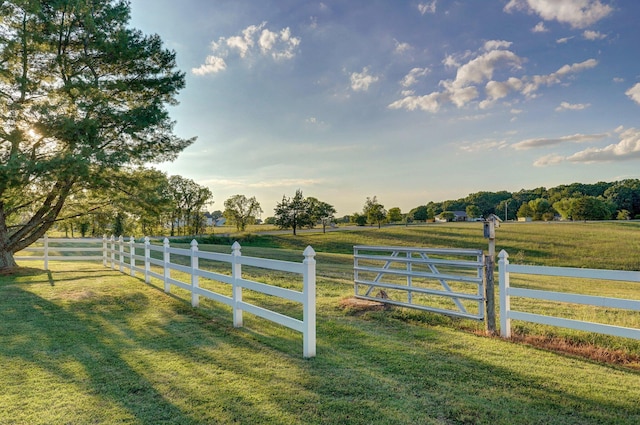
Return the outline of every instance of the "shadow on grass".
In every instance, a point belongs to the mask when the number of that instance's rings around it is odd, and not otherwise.
[[[120,350],[113,348],[123,346],[124,340],[104,327],[104,321],[114,320],[112,306],[118,306],[119,314],[128,314],[121,304],[122,300],[106,297],[91,301],[89,308],[96,310],[94,315],[76,314],[71,311],[86,310],[75,307],[70,310],[19,288],[12,288],[10,296],[15,300],[20,300],[20,305],[13,304],[11,310],[3,309],[1,319],[4,325],[18,327],[18,332],[14,331],[15,338],[7,337],[8,341],[0,345],[0,353],[4,358],[19,357],[25,362],[36,365],[64,381],[69,381],[84,388],[83,392],[94,395],[110,403],[114,403],[125,409],[140,423],[165,423],[188,424],[197,422],[185,415],[159,392],[154,387],[146,378],[137,372],[122,358]],[[63,366],[70,361],[80,363],[87,377],[81,380]],[[129,301],[138,304],[144,300],[144,296],[136,296]],[[27,335],[28,339],[20,338],[20,335]]]

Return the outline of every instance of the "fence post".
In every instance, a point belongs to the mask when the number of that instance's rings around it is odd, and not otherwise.
[[[111,249],[111,253],[110,257],[111,263],[111,269],[114,270],[115,270],[115,237],[113,234],[110,239]]]
[[[134,242],[135,244],[134,236],[130,236],[129,243],[130,264],[130,276],[135,277],[135,249]]]
[[[495,285],[494,278],[495,256],[490,254],[491,255],[485,255],[485,310],[485,329],[488,334],[492,335],[496,335],[496,320],[495,297]]]
[[[315,252],[311,246],[308,246],[303,253],[305,257],[304,261],[303,288],[304,299],[303,310],[303,320],[305,327],[305,331],[303,337],[303,357],[308,358],[315,357],[316,353],[316,267]]]
[[[119,270],[121,273],[124,272],[124,260],[123,262],[124,254],[124,239],[122,235],[120,235],[118,239],[119,257]]]
[[[103,235],[103,266],[106,267],[107,265],[107,239],[106,235],[107,234]]]
[[[509,261],[508,258],[508,253],[504,250],[502,250],[499,255],[499,288],[500,320],[501,336],[505,338],[511,338],[511,320],[509,316],[510,310],[510,297],[508,293],[510,285],[510,278],[508,268]]]
[[[170,281],[169,283],[170,275],[170,262],[169,241],[166,237],[163,242],[163,270],[164,290],[166,293],[170,293]]]
[[[148,236],[145,236],[144,241],[144,250],[145,272],[144,270],[145,283],[150,283],[150,278],[149,274],[150,270],[150,241]]]
[[[198,307],[199,303],[199,295],[197,291],[199,287],[199,278],[197,274],[199,266],[198,247],[197,241],[194,238],[191,243],[191,297],[192,307]]]
[[[233,317],[233,321],[234,327],[243,327],[243,310],[237,305],[242,302],[242,286],[237,281],[242,278],[241,265],[238,258],[241,256],[241,246],[236,240],[232,246],[232,281]]]
[[[48,237],[45,233],[43,242],[44,244],[44,268],[45,270],[49,270],[48,265],[49,248],[48,245]]]

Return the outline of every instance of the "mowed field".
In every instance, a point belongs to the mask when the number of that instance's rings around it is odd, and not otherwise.
[[[232,239],[240,239],[243,254],[301,261],[303,249],[310,244],[317,252],[317,357],[308,360],[302,359],[302,335],[245,313],[245,328],[233,329],[230,309],[205,299],[197,309],[192,308],[187,292],[177,289],[166,295],[159,281],[150,284],[94,263],[53,262],[48,273],[33,261],[18,275],[0,277],[0,424],[83,424],[87,423],[176,424],[248,423],[304,424],[640,424],[640,344],[634,341],[515,322],[516,342],[483,336],[483,324],[400,308],[378,311],[359,311],[340,302],[353,294],[353,244],[487,249],[480,223],[431,225],[292,235],[245,235],[202,241],[199,249],[229,252]],[[507,250],[513,263],[640,270],[640,222],[608,223],[505,223],[497,230],[496,251]],[[640,284],[546,280],[534,281],[522,278],[513,283],[525,286],[635,299],[640,299]],[[521,306],[640,328],[640,315],[558,305],[525,305]],[[246,271],[272,284],[287,285],[279,274]],[[298,307],[285,305],[279,308],[296,316]],[[556,345],[533,345],[536,339],[555,341]],[[581,354],[596,352],[595,360]]]

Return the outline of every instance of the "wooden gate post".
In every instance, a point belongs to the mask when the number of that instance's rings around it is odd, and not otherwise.
[[[485,255],[485,330],[488,334],[493,335],[497,334],[496,323],[495,294],[494,272],[495,264],[494,255]]]
[[[488,334],[493,335],[497,334],[496,319],[495,296],[494,269],[495,269],[495,229],[501,220],[492,213],[484,223],[484,237],[488,239],[488,253],[485,257],[485,330]]]

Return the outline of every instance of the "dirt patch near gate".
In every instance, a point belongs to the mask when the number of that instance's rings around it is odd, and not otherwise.
[[[339,305],[341,309],[348,313],[356,315],[371,311],[380,311],[387,310],[391,307],[389,305],[381,302],[372,301],[368,300],[360,299],[353,297],[348,298],[344,298],[339,301]]]

